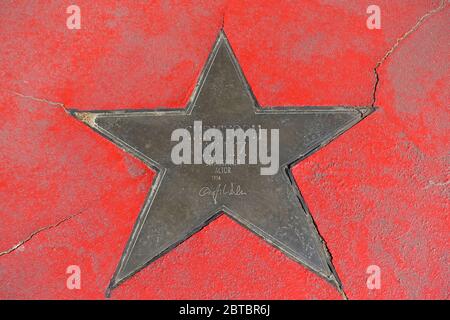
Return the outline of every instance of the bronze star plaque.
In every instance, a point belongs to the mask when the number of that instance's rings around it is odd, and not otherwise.
[[[225,34],[221,31],[187,107],[181,109],[135,110],[91,112],[71,111],[73,115],[126,151],[143,161],[158,173],[140,213],[107,292],[185,240],[206,225],[220,214],[224,213],[294,259],[341,289],[341,283],[331,263],[331,259],[293,178],[291,171],[292,166],[319,149],[360,121],[375,110],[370,107],[267,107],[261,108],[253,95],[227,39]]]

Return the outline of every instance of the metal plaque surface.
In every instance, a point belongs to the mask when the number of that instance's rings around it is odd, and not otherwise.
[[[72,114],[106,137],[121,148],[143,161],[157,173],[112,280],[108,291],[195,233],[223,212],[291,257],[340,288],[341,284],[332,265],[330,256],[319,234],[291,173],[291,167],[341,134],[375,110],[370,107],[260,107],[251,90],[235,57],[225,34],[221,31],[187,107],[180,109],[137,110],[86,112],[71,110]]]

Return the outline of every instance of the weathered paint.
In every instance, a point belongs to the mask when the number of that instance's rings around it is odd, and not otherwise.
[[[382,11],[382,30],[368,30],[365,26],[367,1],[312,1],[284,3],[277,1],[183,1],[177,5],[160,2],[148,4],[131,1],[85,1],[75,3],[81,8],[82,30],[68,30],[65,23],[67,2],[61,1],[2,1],[0,5],[0,147],[0,253],[0,283],[0,298],[102,298],[153,178],[153,173],[141,163],[90,130],[65,112],[66,106],[84,110],[167,107],[178,107],[186,104],[218,31],[223,26],[252,88],[261,105],[366,105],[372,101],[375,79],[373,69],[402,35],[413,27],[420,18],[439,6],[439,1],[376,1]],[[446,298],[448,294],[448,145],[449,137],[447,35],[449,12],[447,8],[433,14],[402,41],[378,69],[380,80],[376,94],[377,112],[322,150],[298,165],[293,171],[320,232],[325,240],[349,298]],[[341,299],[339,293],[330,285],[226,217],[222,217],[116,289],[112,298],[234,298]],[[365,269],[372,264],[381,266],[382,286],[380,290],[367,290]],[[65,269],[72,264],[80,266],[82,274],[81,290],[67,290]],[[9,250],[25,239],[24,245]]]

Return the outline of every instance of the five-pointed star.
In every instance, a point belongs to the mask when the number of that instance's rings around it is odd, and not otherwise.
[[[123,149],[143,161],[158,173],[137,220],[122,257],[110,284],[108,291],[198,231],[221,213],[226,214],[288,255],[340,288],[341,284],[331,263],[331,259],[292,176],[291,167],[332,140],[371,113],[374,109],[370,107],[269,107],[261,108],[253,95],[223,31],[221,31],[186,109],[166,110],[83,112],[72,110],[72,114],[109,139]],[[175,165],[171,159],[171,151],[174,144],[171,140],[171,133],[178,128],[192,128],[194,121],[202,121],[203,126],[217,127],[236,126],[243,128],[254,126],[270,129],[279,129],[279,171],[273,175],[260,175],[261,165],[249,164],[234,165],[222,172],[217,170],[218,165],[192,164]],[[230,188],[236,189],[238,185],[241,192],[230,192]],[[217,193],[204,193],[205,187]]]

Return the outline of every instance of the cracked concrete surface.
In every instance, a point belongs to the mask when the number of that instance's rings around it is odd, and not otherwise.
[[[0,106],[8,109],[0,131],[4,167],[0,175],[6,186],[0,184],[1,244],[7,248],[0,259],[0,297],[101,298],[128,235],[152,177],[139,163],[88,132],[72,118],[52,109],[65,109],[68,105],[87,109],[144,108],[160,106],[176,107],[184,104],[209,49],[207,42],[226,21],[225,30],[262,105],[311,104],[377,105],[380,109],[374,121],[343,137],[342,145],[353,145],[352,150],[344,150],[339,141],[334,143],[298,167],[295,176],[336,262],[349,298],[431,298],[448,296],[447,240],[448,224],[444,214],[448,209],[445,145],[448,141],[446,115],[438,112],[446,103],[444,83],[439,74],[446,41],[424,41],[441,36],[447,11],[446,1],[418,1],[405,11],[402,4],[382,1],[382,28],[381,32],[364,30],[365,4],[357,2],[341,3],[323,0],[300,6],[276,2],[258,5],[234,1],[170,7],[171,16],[179,22],[178,27],[163,19],[149,23],[143,16],[164,16],[166,8],[143,8],[130,2],[89,9],[99,18],[90,22],[91,33],[71,33],[61,28],[59,7],[52,5],[41,9],[34,20],[45,19],[48,23],[30,28],[29,18],[18,5],[3,6],[0,11],[9,16],[1,19],[0,74],[4,80]],[[198,235],[140,275],[117,293],[117,298],[341,298],[316,278],[251,237],[247,232],[226,219],[219,219]],[[76,223],[64,224],[75,216],[64,216],[68,208],[76,207],[79,199],[88,199],[91,194],[109,194],[104,200],[92,202],[96,215],[80,215]],[[66,265],[81,264],[84,282],[91,284],[79,292],[64,289]],[[383,271],[383,286],[381,291],[367,291],[365,266],[378,263]],[[418,112],[406,115],[398,111],[399,87],[411,96],[407,103],[417,105]],[[439,66],[434,69],[418,60],[419,53]],[[423,98],[410,83],[420,83]],[[179,260],[189,261],[190,268],[179,267]],[[427,56],[416,44],[426,42]],[[24,242],[30,243],[24,252],[17,250]],[[42,57],[53,56],[52,64]],[[94,41],[102,50],[91,47]],[[16,25],[7,19],[22,21]],[[19,172],[18,178],[9,172]]]
[[[392,46],[376,64],[373,70],[375,77],[375,81],[373,90],[372,95],[372,101],[371,106],[374,107],[376,103],[376,95],[377,89],[379,82],[379,75],[378,70],[386,60],[390,56],[391,56],[403,40],[404,40],[408,37],[420,27],[424,22],[435,14],[443,10],[446,6],[448,1],[444,0],[440,0],[440,3],[438,7],[434,8],[423,15],[422,15],[412,27],[396,40]]]
[[[87,210],[85,209],[86,210],[82,210],[75,214],[70,215],[67,217],[53,224],[42,227],[33,232],[27,237],[24,239],[20,241],[15,245],[8,249],[4,251],[0,252],[0,257],[4,255],[10,254],[12,252],[18,249],[33,238],[35,236],[44,231],[46,231],[57,227],[63,223],[72,219],[76,217],[85,211]]]
[[[63,108],[65,111],[66,109],[63,103],[51,101],[47,99],[39,98],[33,96],[21,94],[22,93],[15,92],[13,91],[12,93],[18,96],[26,99],[30,99],[35,101],[42,102],[46,103],[52,106],[57,106]]]

